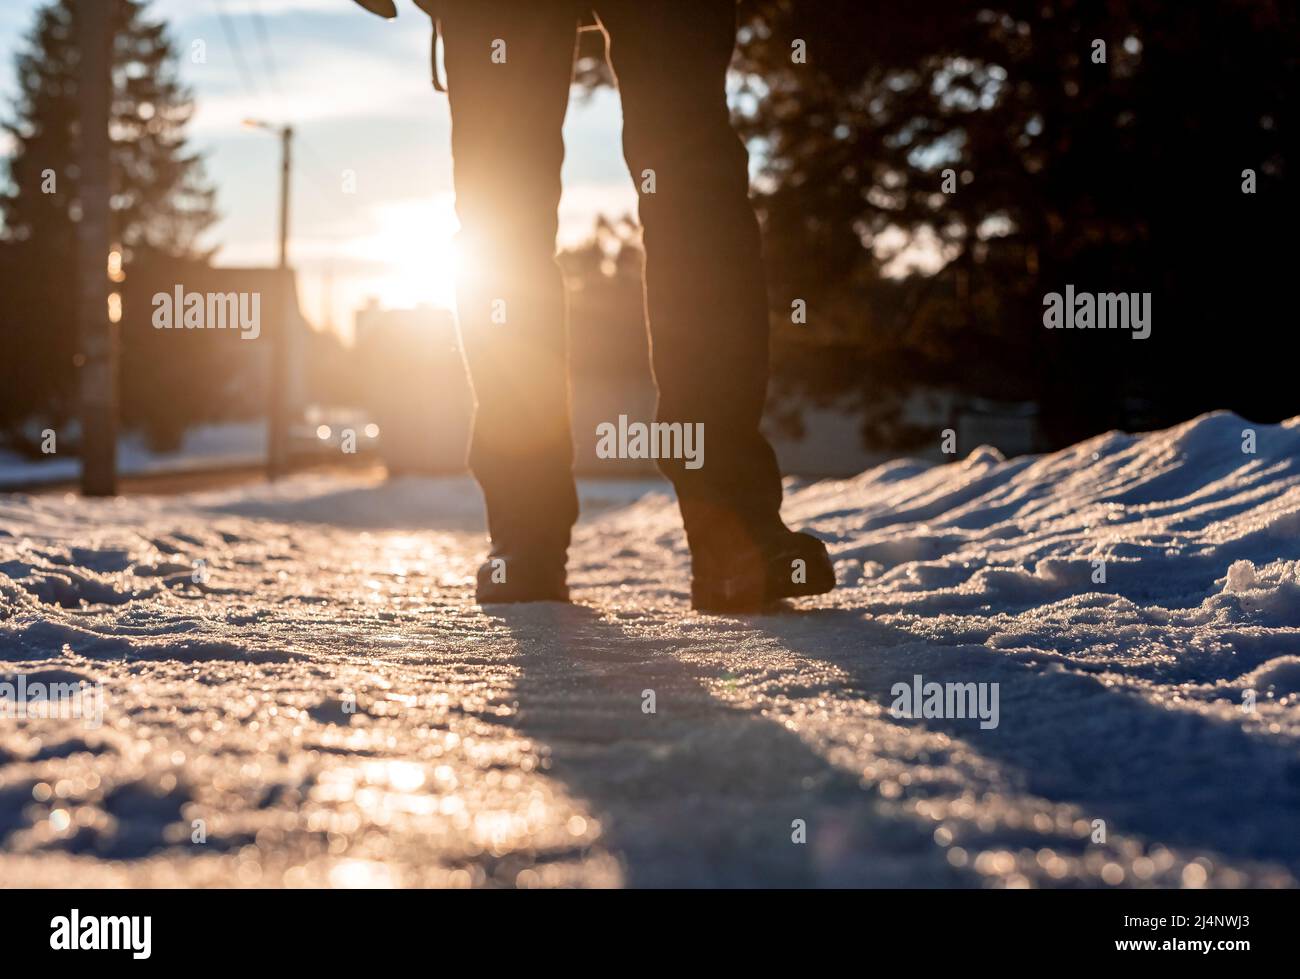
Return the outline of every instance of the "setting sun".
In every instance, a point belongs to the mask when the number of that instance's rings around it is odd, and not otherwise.
[[[343,250],[344,255],[364,271],[348,283],[348,288],[363,296],[375,296],[384,307],[403,308],[426,304],[442,307],[454,307],[454,280],[457,258],[455,235],[459,228],[452,194],[442,194],[431,200],[414,200],[380,204],[371,211],[373,230],[348,242]]]

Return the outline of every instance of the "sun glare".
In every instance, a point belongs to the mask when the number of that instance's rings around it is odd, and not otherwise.
[[[428,201],[406,201],[380,205],[372,211],[376,226],[372,233],[354,239],[347,247],[348,256],[370,271],[358,277],[360,291],[376,297],[383,306],[390,308],[406,308],[424,304],[454,308],[454,282],[458,258],[455,236],[460,226],[454,211],[454,198],[449,193]]]

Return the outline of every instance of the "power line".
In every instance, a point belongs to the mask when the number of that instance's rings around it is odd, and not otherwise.
[[[258,41],[259,52],[265,73],[269,81],[271,89],[278,94],[280,90],[277,68],[270,42],[269,32],[261,6],[260,0],[254,0],[252,14],[254,25],[254,32]]]
[[[231,18],[222,6],[223,0],[211,0],[217,13],[230,46],[244,86],[248,94],[266,98],[266,91],[256,83],[255,73],[249,69],[250,59],[245,58],[240,37]],[[278,94],[280,90],[277,66],[274,58],[269,29],[261,7],[260,0],[254,0],[251,14],[258,43],[261,66],[269,87]],[[295,141],[300,147],[304,148],[317,166],[325,170],[329,169],[318,152],[307,139],[301,130],[295,130]],[[317,174],[301,169],[322,193],[328,194],[332,192]]]
[[[244,55],[241,42],[232,20],[229,18],[219,0],[212,0],[213,5],[234,60],[245,92],[251,97],[259,97],[263,94],[256,84]]]
[[[265,99],[273,105],[278,100],[267,95],[268,88],[278,95],[282,94],[269,29],[259,1],[255,0],[250,12],[258,48],[258,62],[245,57],[240,36],[232,19],[222,7],[222,0],[212,0],[231,50],[243,84],[247,94]],[[322,155],[300,129],[295,129],[294,138],[295,144],[306,152],[306,157],[312,165],[304,167],[299,163],[296,172],[307,177],[322,198],[328,198],[340,192],[334,180],[326,180],[322,174],[334,172]],[[327,240],[332,239],[332,250],[337,251],[344,232],[336,230],[324,234]],[[332,257],[328,257],[329,270],[325,275],[332,285]],[[258,74],[266,83],[265,87],[256,83]]]

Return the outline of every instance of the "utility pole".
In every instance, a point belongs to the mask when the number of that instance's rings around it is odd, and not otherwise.
[[[273,480],[286,474],[289,466],[288,441],[289,411],[289,342],[290,316],[293,305],[292,286],[287,254],[288,240],[291,162],[293,130],[289,125],[280,126],[252,119],[243,121],[246,127],[269,130],[278,134],[281,141],[281,170],[279,223],[278,294],[277,321],[270,332],[270,357],[267,423],[267,476]]]
[[[279,268],[286,271],[288,267],[287,253],[291,162],[293,129],[287,125],[281,128],[282,154],[279,230]]]
[[[81,492],[87,496],[112,496],[117,492],[116,461],[120,300],[110,305],[109,272],[110,234],[110,202],[109,116],[112,85],[112,4],[102,0],[77,0],[79,62],[77,78],[79,125],[78,165],[80,170],[78,195],[81,213],[77,228],[76,284],[81,438]]]

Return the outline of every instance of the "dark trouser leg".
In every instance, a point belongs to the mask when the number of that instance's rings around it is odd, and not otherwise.
[[[461,338],[477,402],[469,464],[485,495],[494,551],[515,554],[564,552],[577,511],[569,414],[563,284],[554,257],[563,152],[562,129],[571,80],[577,17],[563,5],[512,0],[449,0],[440,6],[450,104],[457,212],[462,224],[457,292]]]
[[[663,0],[655,3],[609,0],[595,5],[608,35],[610,60],[618,78],[624,112],[624,150],[634,180],[641,188],[646,170],[654,170],[655,193],[641,192],[640,206],[647,256],[646,293],[660,422],[704,423],[704,464],[688,470],[681,459],[660,464],[676,488],[692,552],[696,558],[722,550],[734,554],[771,541],[784,533],[778,514],[782,492],[774,452],[759,430],[768,381],[769,322],[758,225],[748,198],[747,151],[731,127],[724,83],[735,40],[734,0]]]

